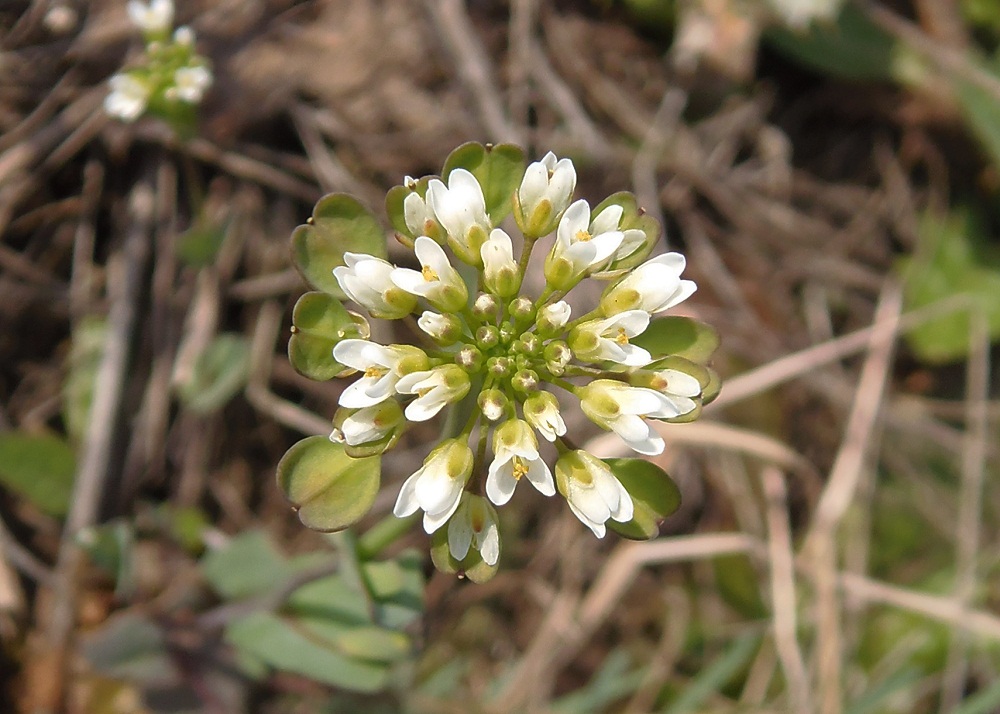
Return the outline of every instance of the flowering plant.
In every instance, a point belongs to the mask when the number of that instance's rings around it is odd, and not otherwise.
[[[381,454],[394,446],[407,428],[447,412],[440,440],[400,489],[393,511],[400,518],[421,512],[436,567],[481,581],[494,575],[502,549],[497,508],[507,504],[522,479],[544,496],[563,495],[573,513],[600,538],[609,527],[629,538],[650,538],[679,501],[675,485],[660,468],[642,459],[600,459],[572,444],[562,413],[574,401],[595,424],[618,435],[638,454],[659,455],[665,444],[654,423],[692,420],[718,391],[718,378],[705,364],[719,340],[711,328],[687,317],[656,316],[685,300],[697,287],[684,277],[685,257],[673,252],[649,258],[661,231],[658,223],[638,209],[632,194],[616,193],[592,209],[585,200],[573,200],[577,177],[572,161],[549,154],[527,166],[519,147],[468,143],[448,157],[440,177],[408,178],[389,192],[385,204],[397,238],[413,255],[397,265],[388,262],[383,228],[354,198],[338,193],[320,199],[309,222],[293,232],[294,262],[317,291],[302,296],[295,308],[288,356],[296,369],[315,380],[358,375],[342,392],[331,437],[309,437],[291,448],[277,468],[279,483],[307,526],[323,530],[342,529],[366,513],[378,492]],[[343,303],[350,302],[372,318],[404,321],[421,345],[373,342],[368,318]],[[588,277],[607,282],[597,306],[576,318],[565,296]],[[546,285],[536,297],[521,289],[538,242],[555,233],[542,265]],[[521,235],[516,241],[500,224],[510,214]]]
[[[193,108],[200,103],[213,78],[206,59],[196,54],[194,46],[195,36],[190,27],[182,26],[173,31],[174,7],[172,0],[152,0],[147,4],[139,0],[130,0],[127,4],[127,11],[131,21],[143,34],[145,49],[143,56],[135,66],[118,72],[109,79],[110,92],[105,99],[104,108],[108,114],[126,122],[134,121],[147,112],[161,116],[180,128],[186,128],[193,123]]]

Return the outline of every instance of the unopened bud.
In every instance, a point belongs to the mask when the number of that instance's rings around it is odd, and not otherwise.
[[[505,357],[492,357],[487,362],[487,369],[488,373],[496,377],[505,377],[510,373],[512,364],[510,359]]]
[[[538,390],[539,380],[537,373],[529,369],[520,369],[511,379],[511,384],[515,390],[526,393]]]
[[[476,341],[480,348],[485,349],[491,348],[499,344],[500,338],[499,330],[494,325],[484,325],[477,329],[476,336]]]
[[[530,322],[534,319],[535,312],[533,302],[528,298],[524,296],[518,296],[509,303],[508,308],[510,314],[516,323],[521,324],[526,324]]]
[[[501,419],[507,411],[509,406],[509,401],[505,394],[499,389],[493,388],[481,392],[477,401],[480,409],[484,417],[490,421],[495,422]]]
[[[472,309],[473,314],[483,320],[494,320],[498,314],[499,310],[499,303],[496,297],[488,293],[480,293],[476,298],[473,304]]]
[[[466,346],[457,352],[455,358],[455,363],[470,373],[479,371],[483,363],[483,356],[480,350],[473,346]]]

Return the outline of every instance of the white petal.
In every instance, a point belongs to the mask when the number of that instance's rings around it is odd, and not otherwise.
[[[433,395],[429,394],[415,400],[406,406],[404,414],[407,419],[414,422],[421,422],[429,420],[436,416],[447,403],[447,399],[428,399]]]
[[[612,510],[611,518],[618,522],[624,523],[630,521],[634,515],[634,505],[630,495],[621,483],[615,479],[615,482],[620,492],[619,504],[617,509]]]
[[[396,268],[391,271],[390,277],[392,281],[396,286],[405,291],[414,295],[426,297],[439,281],[429,281],[425,279],[423,273],[415,270],[404,268]]]
[[[485,536],[481,538],[480,549],[480,553],[483,559],[486,564],[492,566],[497,563],[499,556],[499,530],[497,524],[491,520],[487,526]]]
[[[511,498],[518,482],[513,475],[513,466],[508,459],[500,463],[497,457],[490,466],[486,484],[486,494],[495,505],[500,506],[506,504]]]
[[[616,418],[609,421],[609,425],[619,436],[627,442],[640,441],[647,439],[652,434],[649,426],[640,416],[629,414],[623,414]]]
[[[437,383],[435,380],[435,373],[431,370],[425,370],[410,373],[400,378],[396,384],[396,388],[400,393],[411,394],[415,394],[419,390],[433,387]]]
[[[431,534],[437,530],[451,518],[460,503],[461,491],[460,491],[451,506],[446,510],[436,514],[425,512],[423,520],[423,526],[426,533]]]
[[[525,476],[540,493],[545,496],[551,496],[555,494],[555,487],[552,475],[548,467],[542,459],[538,458],[530,462],[528,470]]]
[[[618,230],[623,211],[622,205],[612,204],[603,209],[594,219],[590,227],[593,233],[600,234]]]
[[[606,533],[606,528],[603,522],[593,521],[569,499],[567,502],[571,510],[583,524],[590,528],[597,538],[603,538]]]
[[[473,539],[473,532],[468,517],[468,508],[465,508],[463,513],[461,513],[451,521],[448,527],[448,541],[450,554],[457,560],[460,561],[466,557]]]
[[[518,192],[518,196],[522,206],[529,211],[540,201],[549,183],[548,168],[541,162],[534,162],[527,167]]]
[[[692,376],[682,371],[674,369],[666,369],[656,373],[658,377],[664,380],[667,384],[662,391],[666,394],[687,397],[696,397],[701,394],[702,390],[700,383]]]
[[[415,486],[424,469],[422,468],[406,479],[403,484],[393,509],[394,515],[401,518],[411,515],[417,511],[419,507],[416,497]]]

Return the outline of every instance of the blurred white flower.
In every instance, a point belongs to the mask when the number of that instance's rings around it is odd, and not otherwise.
[[[146,109],[150,96],[149,86],[128,73],[120,73],[112,76],[109,80],[111,91],[104,101],[104,109],[110,115],[127,122],[135,121]]]

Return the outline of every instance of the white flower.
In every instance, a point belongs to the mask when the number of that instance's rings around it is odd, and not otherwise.
[[[610,274],[601,271],[612,269],[616,263],[630,256],[646,244],[647,238],[646,233],[641,229],[633,229],[622,230],[623,238],[621,243],[601,266],[599,271],[593,273],[595,277],[610,277]],[[611,204],[602,210],[591,222],[591,233],[598,234],[620,230],[620,224],[624,211],[623,206],[616,204]]]
[[[548,442],[554,442],[557,436],[562,436],[566,434],[567,429],[564,421],[560,414],[558,402],[555,396],[549,392],[540,391],[534,394],[523,403],[523,413],[525,420],[539,432]]]
[[[668,396],[649,388],[631,386],[615,380],[599,379],[586,385],[578,390],[582,410],[590,419],[603,428],[614,431],[636,452],[646,455],[656,455],[662,453],[665,443],[650,425],[644,421],[644,417],[662,419],[677,416],[675,404]]]
[[[375,317],[390,319],[397,319],[409,314],[416,305],[416,298],[395,285],[390,278],[394,267],[386,261],[366,254],[344,252],[345,265],[333,268],[333,274],[344,293],[351,299],[366,309]]]
[[[417,321],[418,327],[429,336],[439,343],[446,346],[455,343],[461,335],[461,323],[453,314],[444,315],[425,310]]]
[[[126,6],[127,12],[133,24],[142,31],[149,34],[163,34],[168,32],[173,23],[174,7],[172,0],[153,0],[148,4],[138,0],[130,0]]]
[[[601,306],[607,315],[637,309],[653,314],[666,310],[682,302],[696,291],[696,284],[690,280],[682,280],[680,276],[686,265],[684,256],[678,253],[672,252],[657,256],[636,267],[606,293],[601,300]]]
[[[430,179],[426,198],[438,221],[447,232],[449,245],[463,261],[475,265],[480,265],[480,246],[485,242],[492,227],[485,206],[485,199],[480,185],[475,176],[465,169],[457,168],[449,174],[447,187],[440,179]]]
[[[331,434],[331,441],[341,441],[351,446],[366,444],[381,440],[391,432],[400,422],[403,416],[402,411],[396,401],[386,399],[375,405],[363,408],[346,417],[339,428]]]
[[[420,271],[403,268],[394,268],[389,275],[392,282],[401,289],[411,294],[424,297],[437,308],[447,312],[458,311],[466,305],[468,294],[466,286],[460,275],[451,265],[442,247],[430,238],[425,236],[419,236],[414,243],[414,250],[421,267]]]
[[[195,39],[194,31],[187,25],[177,27],[173,34],[173,42],[180,45],[187,46],[193,46]]]
[[[212,83],[212,73],[204,66],[196,66],[192,67],[183,67],[176,70],[174,74],[174,86],[168,90],[168,96],[190,104],[195,104],[200,102],[205,92]]]
[[[448,524],[448,543],[451,556],[459,561],[465,560],[471,546],[479,551],[484,562],[491,567],[499,560],[500,544],[498,518],[495,510],[489,502],[480,496],[465,493],[458,508]]]
[[[385,346],[362,339],[346,339],[336,344],[333,350],[333,357],[339,363],[363,372],[363,376],[345,389],[339,399],[339,404],[344,407],[353,408],[362,408],[376,405],[396,393],[396,385],[404,373],[400,370],[424,369],[427,364],[427,357],[422,351],[415,347],[404,345]]]
[[[110,115],[127,122],[135,121],[146,109],[150,95],[149,86],[128,73],[120,73],[112,76],[109,80],[111,91],[104,101],[104,109]]]
[[[697,402],[693,399],[702,394],[702,387],[696,378],[682,371],[670,368],[655,372],[649,387],[661,394],[671,406],[669,408],[665,403],[660,413],[668,413],[668,416],[660,418],[671,418],[689,413],[697,407]],[[669,413],[672,406],[673,413]]]
[[[552,152],[548,152],[540,161],[529,164],[517,192],[517,203],[521,218],[520,225],[527,234],[538,237],[549,233],[568,206],[576,185],[576,173],[572,162],[567,158],[558,160]]]
[[[489,468],[486,484],[486,493],[490,500],[499,507],[509,501],[519,480],[525,476],[539,492],[547,496],[554,495],[555,489],[551,472],[539,455],[537,440],[527,422],[517,419],[512,419],[503,424],[495,430],[493,443],[494,459]]]
[[[568,322],[571,315],[571,306],[566,302],[561,300],[542,307],[537,313],[536,322],[540,331],[544,333],[554,334],[562,329]]]
[[[439,225],[430,206],[426,196],[422,197],[415,190],[411,190],[404,199],[403,203],[404,223],[414,237],[424,235],[435,237],[440,235]],[[406,176],[403,185],[416,187],[416,183],[412,177]]]
[[[434,417],[446,404],[459,400],[467,394],[470,388],[470,380],[465,371],[455,364],[446,364],[429,370],[413,372],[401,378],[395,386],[400,393],[415,394],[419,397],[408,404],[405,410],[405,417],[412,421],[425,421]]]
[[[482,245],[480,250],[484,268],[483,273],[484,283],[489,291],[503,298],[508,298],[518,292],[521,284],[521,277],[516,260],[514,260],[512,242],[508,234],[501,229],[497,228],[492,231],[488,240]]]
[[[569,344],[575,354],[582,360],[592,362],[607,360],[628,366],[642,366],[647,364],[653,359],[648,351],[629,342],[630,339],[642,333],[648,326],[651,317],[647,312],[640,310],[629,310],[606,318],[584,322],[571,330],[569,338]]]
[[[578,450],[563,455],[557,462],[555,467],[558,486],[573,513],[599,538],[603,538],[606,532],[606,523],[609,519],[624,523],[632,520],[634,511],[633,502],[628,492],[607,465],[586,451]]]
[[[404,482],[392,512],[398,517],[406,517],[420,510],[424,510],[423,527],[427,533],[433,533],[445,523],[454,514],[460,503],[465,485],[471,473],[474,461],[472,452],[468,445],[455,439],[451,439],[441,444],[429,454],[422,467],[414,473]]]
[[[590,271],[604,264],[621,244],[624,238],[624,233],[616,228],[612,230],[603,230],[604,226],[598,226],[602,232],[590,225],[590,209],[588,203],[581,199],[572,204],[563,215],[556,232],[556,241],[545,263],[545,275],[548,282],[557,289],[565,290],[571,287]]]

